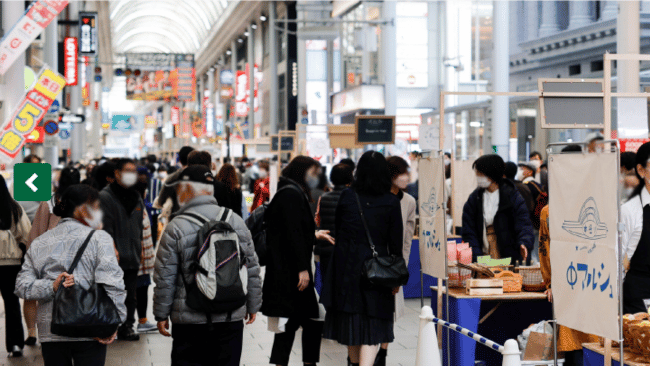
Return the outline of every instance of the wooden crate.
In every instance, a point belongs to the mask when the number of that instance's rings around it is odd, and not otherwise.
[[[503,280],[499,279],[469,279],[466,283],[466,294],[472,296],[499,295],[503,295]]]

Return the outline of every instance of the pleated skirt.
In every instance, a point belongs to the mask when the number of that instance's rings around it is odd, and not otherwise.
[[[330,309],[326,313],[323,335],[324,338],[334,340],[343,345],[351,346],[368,345],[377,345],[383,343],[391,343],[394,339],[394,321],[367,316],[366,314],[357,314],[342,312]]]

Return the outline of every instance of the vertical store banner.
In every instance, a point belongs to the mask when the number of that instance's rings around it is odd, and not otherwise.
[[[39,75],[35,84],[27,91],[10,119],[6,121],[0,130],[0,160],[10,163],[14,159],[26,142],[31,133],[44,117],[53,101],[61,92],[65,84],[65,79],[57,73],[49,69],[45,66],[43,70]]]
[[[420,217],[420,237],[419,246],[423,273],[438,278],[447,278],[446,260],[447,256],[446,235],[446,214],[444,208],[444,164],[443,157],[420,158],[418,165],[419,183],[419,198],[418,202]]]
[[[78,83],[78,42],[76,38],[72,37],[66,37],[64,40],[64,74],[67,86],[76,86]]]
[[[7,32],[0,42],[0,75],[4,75],[8,69],[20,54],[24,52],[32,42],[67,5],[69,0],[37,0],[32,3],[26,11],[22,18]],[[4,26],[9,27],[10,23]]]
[[[619,291],[617,278],[619,273],[617,249],[618,239],[617,225],[619,209],[617,199],[619,165],[617,155],[613,153],[601,153],[599,154],[566,154],[552,155],[549,159],[549,213],[550,251],[552,274],[553,304],[558,323],[580,331],[612,339],[619,339],[618,312]]]

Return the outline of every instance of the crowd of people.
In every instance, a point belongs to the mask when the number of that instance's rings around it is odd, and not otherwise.
[[[52,199],[45,202],[16,202],[9,187],[0,175],[0,270],[5,272],[0,290],[6,307],[6,351],[19,358],[24,347],[41,343],[45,365],[104,365],[108,345],[116,340],[138,342],[141,334],[155,331],[172,338],[171,365],[204,364],[238,365],[241,359],[244,326],[255,322],[258,312],[268,317],[268,329],[275,334],[270,357],[271,364],[288,365],[297,329],[302,328],[303,363],[312,366],[320,361],[321,339],[332,339],[348,347],[348,365],[385,365],[389,345],[394,339],[394,321],[405,313],[401,287],[372,285],[362,272],[363,263],[376,255],[408,259],[415,228],[416,199],[406,193],[410,172],[409,164],[401,158],[368,150],[357,163],[346,158],[327,171],[318,161],[306,156],[297,156],[282,168],[273,200],[271,196],[270,166],[278,161],[240,159],[235,166],[225,161],[218,169],[210,153],[185,146],[178,153],[178,168],[151,155],[138,161],[125,158],[96,160],[86,165],[70,165],[54,172]],[[53,326],[59,294],[75,287],[86,291],[100,285],[114,304],[121,323],[112,336],[70,336]],[[315,290],[316,262],[324,279],[321,292]],[[19,298],[24,299],[23,312],[28,334],[24,334]],[[30,154],[24,162],[40,163],[39,157]],[[253,193],[252,205],[246,203],[244,191]],[[150,305],[155,319],[147,319]],[[153,283],[153,298],[148,297]]]
[[[275,334],[269,363],[288,366],[297,329],[302,328],[302,361],[306,366],[319,363],[322,338],[333,340],[348,347],[348,365],[385,365],[390,343],[394,341],[394,322],[405,313],[401,287],[371,284],[365,263],[375,257],[401,258],[408,265],[417,212],[417,183],[410,163],[398,156],[387,157],[376,151],[366,151],[357,162],[345,158],[329,170],[308,156],[297,156],[282,168],[278,182],[271,182],[270,170],[277,161],[239,159],[235,166],[226,161],[218,169],[210,153],[185,146],[178,153],[178,167],[150,156],[139,161],[128,159],[103,159],[84,166],[67,166],[56,173],[52,198],[45,202],[15,202],[2,175],[0,179],[0,269],[4,274],[0,289],[5,304],[7,352],[19,358],[24,347],[41,343],[45,364],[104,365],[107,346],[116,340],[138,342],[141,333],[156,332],[172,338],[171,365],[197,364],[239,365],[242,351],[244,326],[255,322],[259,312],[268,318],[268,330]],[[483,155],[473,163],[477,186],[462,208],[462,238],[470,245],[474,257],[511,258],[512,262],[540,263],[549,301],[553,299],[550,280],[548,209],[548,170],[541,154],[534,151],[526,162],[506,162],[497,155]],[[645,309],[640,300],[648,289],[639,290],[639,283],[650,282],[645,204],[650,202],[650,177],[646,165],[650,155],[650,143],[642,146],[637,153],[621,154],[621,178],[623,237],[628,271],[624,287],[625,311],[636,312]],[[100,283],[120,316],[120,324],[109,337],[69,337],[52,328],[57,292],[76,286],[87,289]],[[594,337],[561,327],[559,350],[565,352],[567,365],[582,365],[580,343]],[[602,136],[595,135],[585,152],[597,153]],[[322,290],[315,291],[316,262],[321,270]],[[24,299],[23,310],[28,335],[24,335],[19,298]],[[583,152],[580,146],[568,145],[563,152]],[[252,204],[246,204],[244,190],[253,193]],[[32,154],[24,162],[39,163],[40,159]],[[147,319],[150,304],[155,320]],[[447,181],[452,171],[445,161]],[[278,183],[271,200],[272,183]],[[153,298],[148,297],[153,283]]]

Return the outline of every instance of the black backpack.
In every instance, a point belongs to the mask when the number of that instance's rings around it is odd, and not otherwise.
[[[245,221],[246,225],[251,233],[259,263],[260,266],[265,266],[267,262],[267,250],[266,237],[267,221],[265,217],[267,211],[270,206],[271,202],[266,202],[255,209]],[[287,188],[291,188],[304,194],[299,188],[292,184],[288,184],[278,190],[276,194]]]

